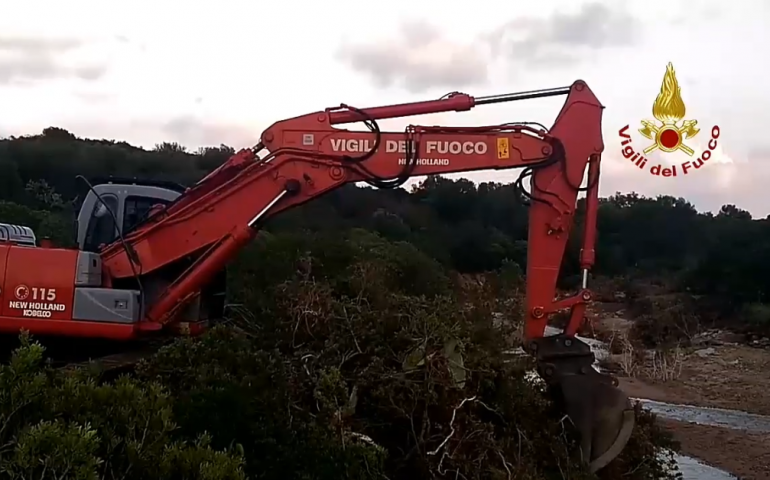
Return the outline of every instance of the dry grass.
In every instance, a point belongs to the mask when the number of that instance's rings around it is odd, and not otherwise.
[[[650,359],[649,364],[645,369],[645,376],[650,379],[656,381],[665,382],[679,379],[681,377],[684,360],[684,353],[680,347],[677,346],[673,348],[664,350],[654,350]]]
[[[626,332],[615,331],[610,334],[606,340],[612,358],[620,370],[625,376],[632,377],[636,377],[639,370],[640,360],[639,355],[640,353],[634,346]]]
[[[626,332],[613,332],[607,340],[611,356],[611,362],[624,375],[628,377],[642,377],[659,382],[665,382],[679,379],[681,375],[684,361],[684,351],[678,346],[673,348],[648,351],[636,345]]]

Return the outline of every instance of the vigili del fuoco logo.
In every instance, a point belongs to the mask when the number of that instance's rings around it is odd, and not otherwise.
[[[668,63],[660,91],[653,105],[652,115],[658,121],[642,120],[638,132],[650,142],[639,152],[633,147],[629,124],[625,126],[619,131],[623,157],[642,170],[646,170],[652,175],[666,177],[675,177],[688,174],[703,167],[712,156],[712,152],[717,148],[720,129],[716,124],[711,129],[707,148],[695,156],[696,151],[687,144],[687,140],[696,137],[700,132],[695,119],[685,119],[686,109],[672,63]],[[645,155],[658,151],[668,154],[686,155],[694,158],[669,165],[651,164]]]

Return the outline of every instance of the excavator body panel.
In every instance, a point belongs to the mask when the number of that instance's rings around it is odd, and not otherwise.
[[[53,248],[38,247],[34,233],[28,227],[0,224],[0,332],[16,333],[23,329],[37,335],[85,337],[125,340],[140,337],[144,332],[141,321],[142,303],[141,292],[131,285],[113,289],[103,276],[103,265],[99,251],[101,247],[117,240],[122,233],[131,229],[143,220],[154,206],[169,204],[181,195],[183,187],[137,183],[123,180],[124,183],[104,183],[96,186],[85,196],[76,223],[75,234],[79,249]]]
[[[121,312],[132,306],[136,309],[137,296],[133,304],[125,298],[131,296],[131,291],[100,288],[101,274],[101,262],[98,254],[83,252],[74,249],[48,248],[20,245],[4,242],[0,246],[0,332],[14,334],[24,329],[35,335],[86,337],[126,340],[136,337],[139,333],[137,326],[139,315],[135,314],[133,322],[125,321],[126,315]],[[105,294],[102,303],[97,303],[94,298],[99,299],[99,291]]]
[[[72,317],[74,286],[78,256],[78,250],[41,248],[6,244],[0,246],[6,253],[6,263],[3,278],[3,307],[2,312],[4,316],[29,318],[34,319],[66,320]]]

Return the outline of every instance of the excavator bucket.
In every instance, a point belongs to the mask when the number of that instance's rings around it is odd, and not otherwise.
[[[603,468],[619,455],[627,443],[632,433],[635,421],[635,412],[630,400],[617,386],[617,379],[600,373],[593,367],[595,357],[588,345],[578,339],[564,335],[557,335],[535,340],[531,346],[538,361],[538,373],[545,380],[554,399],[562,408],[578,431],[580,436],[580,450],[592,473]]]

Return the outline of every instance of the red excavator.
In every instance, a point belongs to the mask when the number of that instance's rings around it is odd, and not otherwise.
[[[256,236],[262,221],[350,182],[364,182],[379,188],[397,188],[413,176],[523,167],[517,186],[529,177],[529,226],[525,324],[526,348],[537,360],[538,372],[581,434],[581,451],[593,472],[607,465],[626,445],[634,425],[634,412],[629,400],[617,387],[617,381],[593,369],[594,356],[588,345],[575,336],[593,295],[587,287],[588,273],[594,262],[600,158],[604,147],[601,130],[602,106],[583,80],[568,87],[481,97],[456,92],[435,100],[363,109],[345,105],[281,121],[265,129],[257,146],[240,151],[190,189],[159,182],[114,181],[94,185],[83,178],[89,189],[77,219],[77,249],[56,248],[43,240],[38,247],[31,229],[7,225],[0,228],[0,331],[14,333],[24,328],[34,334],[127,340],[170,329],[193,335],[224,314],[225,265]],[[409,126],[404,132],[381,132],[377,120],[451,111],[467,111],[476,106],[566,94],[566,102],[550,130],[536,123],[516,123],[477,127]],[[586,191],[586,214],[580,258],[583,275],[582,288],[572,297],[556,300],[556,284],[581,191]],[[560,335],[544,336],[550,314],[571,309],[570,321]],[[335,129],[335,125],[363,122],[369,131]],[[580,187],[587,169],[587,187]]]

